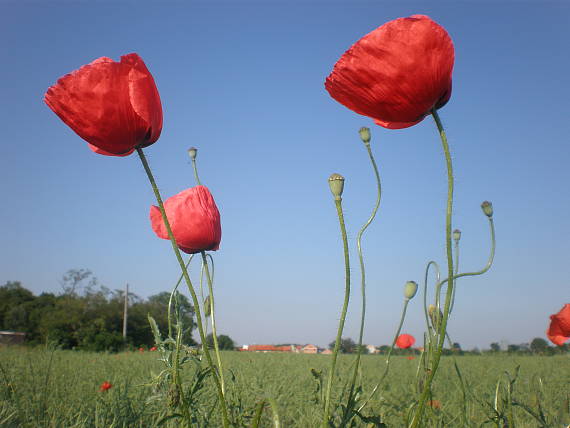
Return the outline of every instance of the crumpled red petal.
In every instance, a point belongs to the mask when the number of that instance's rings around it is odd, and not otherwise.
[[[221,230],[220,215],[214,200],[209,190],[204,186],[197,186],[186,190],[168,199],[164,203],[166,213],[179,249],[189,254],[211,250],[218,250],[221,239]],[[169,239],[168,234],[161,215],[159,207],[151,205],[150,212],[151,226],[156,235],[163,239]]]
[[[100,58],[64,76],[48,89],[44,97],[46,104],[72,129],[87,142],[110,155],[126,155],[138,146],[145,147],[157,141],[161,133],[163,117],[159,94],[153,78],[143,61],[135,52],[121,57],[121,62],[116,62],[106,57]]]
[[[325,87],[333,99],[359,114],[370,117],[379,125],[391,129],[399,129],[413,126],[422,120],[433,108],[437,109],[446,104],[451,95],[454,58],[454,50],[452,41],[445,29],[425,15],[415,15],[407,18],[400,18],[386,23],[362,38],[343,54],[326,80]]]
[[[570,339],[570,304],[565,304],[561,310],[556,314],[550,316],[551,321],[546,333],[550,341],[556,345],[560,346]]]

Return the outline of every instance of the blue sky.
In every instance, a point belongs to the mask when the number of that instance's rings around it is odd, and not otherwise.
[[[324,89],[324,81],[338,58],[356,40],[389,20],[418,13],[427,14],[447,29],[454,42],[456,58],[451,101],[440,111],[451,144],[456,180],[454,228],[462,229],[461,270],[480,269],[488,259],[488,225],[478,205],[486,198],[494,203],[498,251],[493,268],[485,276],[460,280],[450,328],[451,337],[465,347],[487,347],[492,341],[526,342],[545,333],[549,316],[570,301],[569,134],[570,5],[566,2],[476,2],[290,1],[236,2],[0,2],[2,152],[0,187],[4,201],[1,213],[0,284],[15,279],[36,293],[61,290],[59,280],[68,269],[89,268],[107,288],[122,288],[126,282],[142,298],[171,288],[179,275],[169,242],[155,238],[147,215],[154,198],[138,157],[114,158],[96,155],[43,104],[43,94],[59,77],[103,55],[118,60],[121,54],[136,52],[144,59],[157,84],[165,113],[162,137],[145,151],[165,198],[195,184],[186,150],[196,145],[201,179],[212,191],[221,213],[223,234],[220,250],[215,253],[218,330],[240,343],[314,343],[325,347],[335,336],[344,287],[342,246],[327,177],[335,171],[346,176],[344,207],[351,244],[353,292],[345,336],[358,337],[359,280],[354,239],[375,202],[373,175],[357,130],[369,125],[384,187],[381,211],[363,239],[367,269],[368,314],[365,343],[387,344],[398,322],[406,280],[423,281],[425,264],[432,259],[445,266],[444,228],[446,173],[440,142],[431,118],[405,130],[386,130],[335,102]],[[420,299],[411,302],[404,331],[419,337],[424,329]],[[193,265],[193,278],[200,266]]]

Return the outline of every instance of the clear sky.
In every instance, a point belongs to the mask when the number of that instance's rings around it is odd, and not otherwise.
[[[36,293],[61,291],[59,280],[68,269],[89,268],[105,286],[116,290],[128,282],[132,291],[143,297],[170,290],[180,274],[169,243],[154,236],[148,217],[153,195],[138,157],[115,158],[96,155],[43,102],[44,91],[63,75],[103,55],[118,60],[123,53],[138,52],[154,76],[165,112],[162,137],[145,151],[165,198],[195,184],[186,149],[197,146],[200,178],[211,189],[221,213],[223,234],[220,250],[215,253],[218,330],[240,344],[296,342],[327,346],[336,333],[344,286],[342,249],[337,217],[326,179],[334,171],[346,176],[344,205],[351,244],[353,291],[345,336],[357,339],[359,312],[359,277],[354,240],[375,199],[373,175],[357,130],[369,125],[384,187],[381,211],[363,239],[368,279],[368,312],[365,342],[377,345],[389,342],[400,317],[403,284],[409,279],[422,283],[426,263],[433,259],[445,267],[444,220],[446,201],[446,171],[439,138],[431,118],[407,130],[384,130],[332,100],[324,88],[324,81],[341,54],[362,36],[391,19],[425,13],[445,27],[454,41],[456,58],[451,101],[439,111],[450,138],[456,181],[454,228],[462,229],[461,270],[480,269],[489,255],[488,224],[478,205],[486,198],[494,203],[498,253],[491,271],[484,276],[460,280],[449,332],[453,340],[469,348],[503,340],[517,344],[545,334],[549,316],[570,301],[570,145],[570,55],[570,2],[553,2],[265,1],[187,2],[5,1],[0,2],[1,194],[0,284],[17,280]],[[419,337],[424,329],[420,298],[412,300],[404,331]],[[200,268],[192,265],[193,279]]]

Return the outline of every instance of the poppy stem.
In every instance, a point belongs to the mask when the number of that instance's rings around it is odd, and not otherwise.
[[[210,312],[210,316],[212,328],[212,333],[214,348],[217,360],[222,392],[225,396],[225,388],[222,362],[220,354],[218,341],[217,336],[215,316],[215,308],[213,288],[213,279],[210,273],[209,269],[206,255],[205,251],[201,251],[203,265],[204,267],[208,284],[209,296]]]
[[[375,205],[371,214],[366,222],[359,231],[357,237],[357,249],[361,274],[361,318],[357,351],[357,356],[350,388],[349,399],[349,403],[352,399],[361,358],[366,309],[366,282],[365,267],[361,245],[362,237],[365,231],[375,218],[380,205],[382,189],[380,177],[377,165],[374,158],[369,140],[362,140],[365,146],[374,171],[377,187],[377,196]]]
[[[193,169],[195,179],[197,183],[197,185],[202,185],[202,184],[199,178],[197,170],[196,159],[194,158],[191,159],[192,163]]]
[[[168,335],[170,338],[172,334],[171,319],[171,310],[173,297],[178,288],[179,285],[183,278],[183,275],[181,274],[175,286],[170,295],[168,306],[167,314],[168,320]],[[189,259],[185,266],[186,266],[187,269],[189,265],[194,256],[194,254],[192,254]]]
[[[410,428],[417,428],[421,421],[426,403],[430,393],[431,385],[437,371],[441,357],[446,331],[454,285],[454,273],[452,247],[452,214],[453,202],[454,180],[451,156],[446,134],[439,116],[435,108],[431,112],[439,132],[446,163],[448,187],[447,197],[446,212],[445,237],[448,273],[448,283],[442,319],[438,327],[437,343],[431,369],[426,380],[417,408],[411,423]]]
[[[373,397],[389,372],[390,361],[391,355],[395,346],[398,337],[399,337],[405,318],[408,304],[410,299],[405,298],[404,304],[399,324],[386,358],[385,363],[386,364],[384,372],[379,380],[368,397],[364,402],[358,409],[357,412],[361,412],[368,403]]]
[[[196,293],[193,286],[184,262],[182,258],[165,211],[163,202],[161,196],[146,158],[141,147],[135,147],[140,158],[158,203],[164,224],[166,228],[176,257],[178,261],[193,301],[197,322],[198,329],[202,344],[202,348],[205,356],[212,371],[214,380],[216,385],[221,407],[223,424],[224,428],[229,428],[229,423],[227,409],[227,405],[222,390],[219,376],[208,349],[204,332],[199,304]]]
[[[335,196],[335,204],[337,211],[343,243],[345,270],[345,294],[334,348],[332,356],[331,368],[329,373],[325,397],[324,409],[322,425],[322,428],[329,428],[330,399],[336,364],[338,354],[348,306],[350,294],[350,265],[348,241],[342,208],[342,200],[340,196]]]

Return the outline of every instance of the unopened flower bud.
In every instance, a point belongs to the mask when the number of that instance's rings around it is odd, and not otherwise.
[[[440,310],[438,311],[435,306],[435,305],[430,304],[428,307],[428,314],[432,323],[432,326],[437,330],[439,330],[440,323],[441,319],[442,321],[443,315]]]
[[[417,283],[413,281],[409,281],[405,284],[404,291],[404,295],[407,300],[411,299],[416,295],[418,287]]]
[[[191,159],[194,160],[196,159],[197,153],[197,148],[193,147],[190,147],[192,148],[188,149],[188,153]]]
[[[459,229],[455,229],[453,232],[453,239],[456,243],[460,240],[461,236],[461,231]]]
[[[366,127],[362,127],[359,131],[360,137],[363,142],[367,144],[370,142],[371,138],[370,129]]]
[[[204,313],[205,317],[210,317],[211,313],[211,300],[209,294],[205,299],[203,304],[204,306]]]
[[[331,191],[336,200],[340,200],[343,192],[344,184],[344,178],[341,174],[333,173],[329,178],[328,180]]]
[[[484,201],[481,205],[481,207],[485,215],[490,218],[493,216],[493,208],[492,203],[488,201]]]

